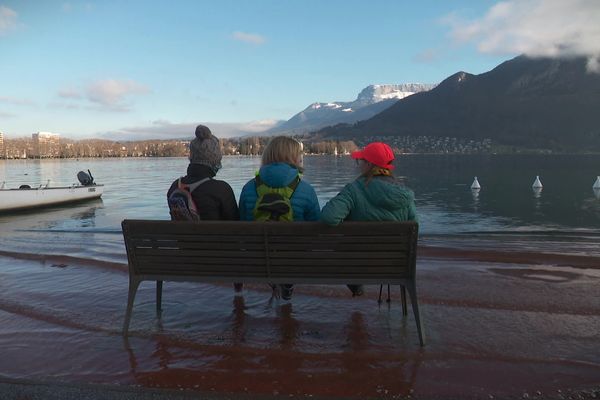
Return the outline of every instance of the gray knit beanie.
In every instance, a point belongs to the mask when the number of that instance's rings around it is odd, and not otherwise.
[[[195,134],[196,138],[190,142],[190,163],[195,164],[201,164],[212,168],[215,173],[221,168],[221,161],[222,157],[221,148],[219,141],[211,132],[209,128],[203,125],[199,125],[196,127]]]

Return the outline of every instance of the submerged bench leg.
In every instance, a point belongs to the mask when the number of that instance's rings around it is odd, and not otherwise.
[[[402,312],[403,316],[407,316],[407,304],[406,293],[406,289],[404,285],[401,285],[401,294]]]
[[[132,312],[133,305],[137,290],[141,281],[137,279],[130,277],[129,284],[129,288],[127,305],[124,323],[123,328],[123,336],[127,336]]]
[[[156,310],[159,314],[162,310],[162,293],[163,281],[156,281]]]
[[[417,298],[416,287],[415,282],[411,282],[406,285],[406,289],[408,290],[417,326],[418,333],[421,347],[425,345],[425,337],[424,328],[419,309]]]

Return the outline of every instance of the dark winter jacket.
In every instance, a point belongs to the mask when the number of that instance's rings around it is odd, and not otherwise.
[[[336,225],[345,220],[362,221],[412,221],[417,219],[413,191],[403,186],[396,178],[383,176],[374,176],[367,185],[364,177],[360,177],[343,188],[341,192],[329,201],[324,207],[321,214],[321,220],[330,225]]]
[[[294,221],[315,221],[319,220],[320,214],[320,208],[316,194],[312,186],[302,179],[290,199],[294,216]],[[291,183],[298,175],[298,169],[286,163],[275,163],[260,167],[259,174],[263,182],[268,186],[275,188],[285,187]],[[251,221],[255,219],[253,213],[258,197],[255,178],[246,183],[242,190],[240,197],[240,220]]]
[[[211,179],[198,186],[192,193],[192,197],[197,207],[201,220],[239,220],[239,211],[233,191],[229,184],[224,181],[212,179],[215,175],[211,168],[200,164],[189,164],[186,176],[181,178],[183,183],[190,184],[210,176]],[[175,180],[172,184],[167,193],[167,199],[176,188],[179,180]]]

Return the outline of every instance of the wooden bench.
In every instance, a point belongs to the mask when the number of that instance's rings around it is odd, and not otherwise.
[[[335,227],[316,222],[275,223],[271,222],[205,221],[199,223],[145,220],[123,220],[122,226],[129,266],[129,290],[123,332],[127,336],[135,297],[139,284],[145,280],[156,281],[157,310],[161,309],[162,281],[237,282],[287,283],[302,284],[388,284],[401,286],[403,315],[407,315],[405,289],[409,293],[421,345],[426,343],[417,299],[415,277],[418,224],[413,222],[347,222]]]

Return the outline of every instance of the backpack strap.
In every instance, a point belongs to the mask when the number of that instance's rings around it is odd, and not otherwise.
[[[191,193],[195,190],[202,184],[212,179],[209,176],[191,184],[188,184],[187,187],[190,193]],[[178,185],[178,186],[181,190],[183,188],[183,184],[181,182],[181,178],[179,178]]]
[[[293,194],[301,181],[300,174],[297,174],[293,181],[289,183],[286,187],[291,189],[292,191],[290,195],[290,199]],[[255,185],[258,192],[258,187],[262,185],[266,186],[270,188],[260,177],[260,174],[256,174],[255,179]]]
[[[291,190],[292,188],[292,194],[294,193],[299,184],[301,179],[299,173],[294,180],[288,186]]]

